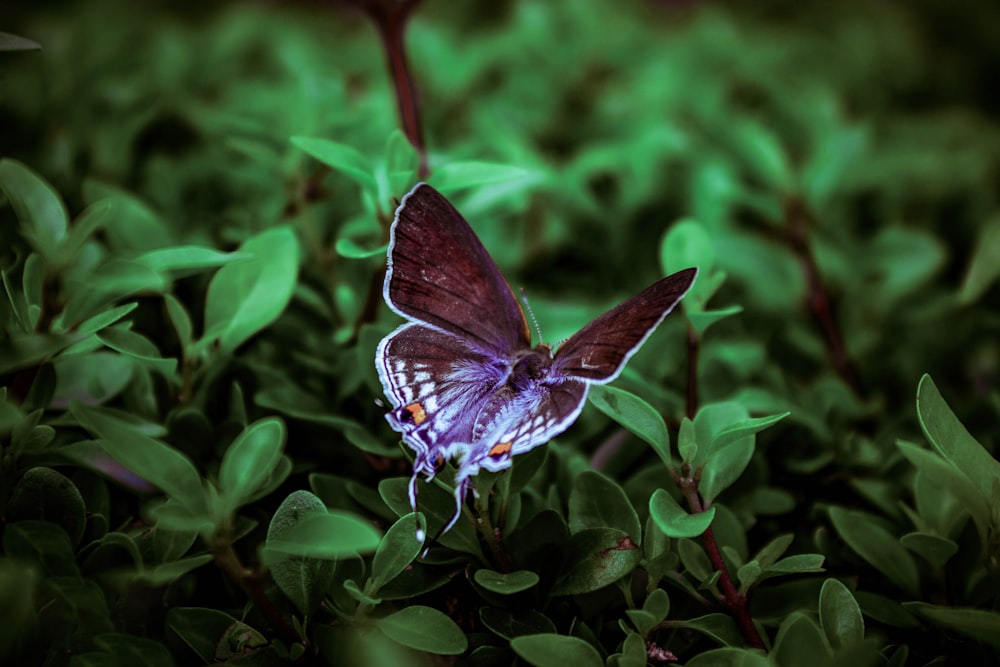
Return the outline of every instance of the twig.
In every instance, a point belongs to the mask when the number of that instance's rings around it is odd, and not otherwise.
[[[749,612],[747,597],[738,592],[729,573],[711,527],[709,526],[701,536],[708,556],[714,568],[720,574],[718,582],[721,588],[723,596],[722,602],[735,619],[745,639],[754,648],[766,648],[760,636]],[[676,479],[693,513],[699,513],[705,510],[697,491],[698,477],[685,474]]]
[[[419,178],[426,178],[429,173],[426,149],[424,142],[417,92],[407,61],[404,36],[407,19],[420,0],[353,0],[354,3],[362,7],[376,24],[386,52],[391,77],[394,83],[403,131],[419,155]]]
[[[830,360],[840,377],[858,394],[862,393],[862,388],[857,374],[847,354],[845,346],[833,313],[832,301],[823,284],[820,272],[810,246],[808,236],[813,217],[806,205],[801,199],[794,197],[785,201],[785,219],[787,226],[789,243],[799,259],[806,277],[808,293],[807,305],[823,334]]]

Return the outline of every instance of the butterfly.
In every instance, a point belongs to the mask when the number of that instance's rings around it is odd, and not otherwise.
[[[392,407],[385,418],[414,454],[413,472],[408,487],[410,506],[417,511],[417,480],[421,475],[430,482],[446,460],[459,460],[455,484],[456,511],[438,535],[450,529],[458,519],[473,477],[481,470],[499,472],[511,466],[513,457],[546,443],[569,427],[581,413],[590,385],[614,381],[632,355],[687,292],[698,273],[693,267],[670,275],[596,319],[555,349],[542,341],[532,348],[530,327],[516,295],[466,220],[439,192],[423,182],[403,197],[391,226],[383,293],[387,305],[407,321],[380,341],[375,358],[379,378]]]

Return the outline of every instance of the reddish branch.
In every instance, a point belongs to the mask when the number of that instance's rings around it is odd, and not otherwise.
[[[424,179],[429,173],[416,88],[408,66],[404,40],[406,21],[420,0],[353,0],[353,2],[365,10],[372,19],[378,30],[386,52],[391,77],[394,83],[401,122],[406,136],[419,154],[419,176]]]
[[[711,527],[703,533],[702,538],[707,554],[714,569],[720,573],[718,582],[723,596],[721,601],[736,621],[744,637],[750,646],[762,649],[766,648],[749,613],[748,598],[738,592],[730,575]],[[685,497],[692,512],[697,514],[705,510],[697,491],[698,478],[686,475],[675,478]]]
[[[813,317],[822,331],[830,360],[840,377],[857,393],[861,393],[861,386],[856,372],[849,358],[841,335],[834,316],[832,302],[823,284],[819,269],[809,243],[809,229],[813,222],[811,213],[803,201],[794,197],[786,200],[785,213],[789,243],[800,261],[806,278],[808,293],[807,305]]]

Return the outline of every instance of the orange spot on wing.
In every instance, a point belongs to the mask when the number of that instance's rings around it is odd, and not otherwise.
[[[512,442],[508,442],[504,443],[499,443],[493,446],[489,451],[489,456],[494,457],[499,457],[509,453],[512,447]]]
[[[412,420],[415,425],[419,425],[426,420],[427,416],[422,404],[418,402],[410,404],[404,407],[405,411],[410,414]]]

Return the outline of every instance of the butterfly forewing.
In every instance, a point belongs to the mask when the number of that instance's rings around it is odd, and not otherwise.
[[[511,288],[469,225],[449,202],[430,186],[421,183],[403,198],[392,227],[384,292],[387,304],[408,319],[456,334],[476,343],[484,351],[506,354],[530,345],[530,333],[527,322]]]
[[[692,268],[680,271],[658,281],[640,293],[594,320],[565,342],[556,353],[556,368],[566,376],[596,383],[609,382],[617,376],[631,356],[680,300],[693,283],[698,270]]]

